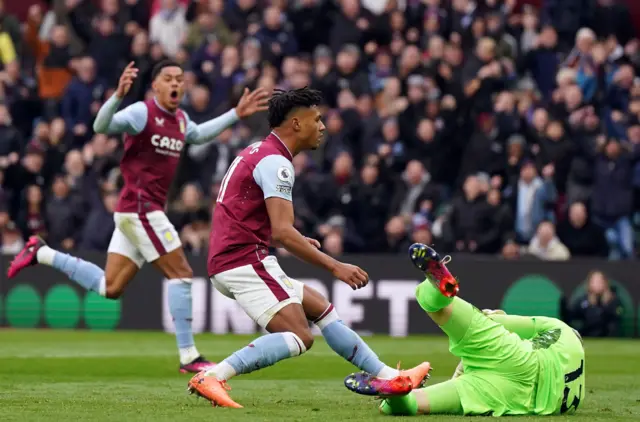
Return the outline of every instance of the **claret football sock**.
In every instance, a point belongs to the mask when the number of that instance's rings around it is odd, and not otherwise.
[[[286,332],[282,333],[271,333],[258,338],[250,344],[242,349],[237,351],[220,363],[206,373],[207,376],[214,376],[221,381],[225,381],[236,375],[241,374],[249,373],[262,368],[270,366],[284,359],[297,356],[306,352],[306,347],[300,338],[295,334],[291,332]]]
[[[99,267],[92,263],[57,251],[47,246],[42,246],[37,252],[38,263],[50,266],[65,273],[69,278],[79,284],[87,290],[91,290],[103,296],[105,295],[104,271]]]
[[[195,346],[192,329],[192,309],[191,280],[176,279],[169,280],[168,291],[168,300],[169,308],[175,327],[175,333],[180,355],[180,362],[184,365],[191,363],[200,356],[198,351]]]
[[[424,311],[432,313],[440,310],[446,307],[453,302],[453,297],[445,297],[438,288],[432,284],[429,279],[424,279],[426,280],[417,286],[416,293],[417,301]]]
[[[399,375],[399,370],[390,367],[384,364],[358,334],[344,324],[339,318],[337,313],[331,304],[320,318],[314,322],[321,331],[327,343],[334,351],[345,359],[364,371],[382,378],[392,378]]]

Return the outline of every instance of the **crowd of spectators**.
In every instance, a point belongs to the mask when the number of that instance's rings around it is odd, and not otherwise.
[[[5,13],[0,1],[0,225],[3,253],[15,253],[30,234],[42,234],[54,248],[106,251],[113,228],[112,214],[121,180],[117,166],[122,140],[92,133],[91,124],[101,104],[112,94],[123,66],[133,59],[141,72],[125,103],[149,97],[150,68],[166,56],[184,65],[186,89],[183,107],[197,124],[214,117],[234,106],[244,86],[287,89],[308,86],[321,90],[325,99],[326,139],[321,149],[294,157],[296,225],[305,235],[318,237],[329,254],[403,252],[412,241],[434,244],[443,251],[502,255],[507,260],[529,255],[554,261],[583,256],[633,259],[640,198],[640,45],[625,6],[613,0],[543,0],[540,9],[509,0],[154,0],[149,8],[145,0],[63,0],[32,6],[24,23]],[[265,115],[256,115],[220,135],[216,143],[189,148],[184,155],[168,212],[191,253],[206,252],[209,218],[221,179],[237,151],[269,132]]]

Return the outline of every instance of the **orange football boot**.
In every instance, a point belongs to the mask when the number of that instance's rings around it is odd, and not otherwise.
[[[188,384],[188,392],[191,394],[195,394],[208,400],[215,406],[235,408],[242,408],[244,407],[232,400],[228,393],[230,389],[226,382],[220,381],[216,378],[212,376],[205,376],[205,371],[202,371],[192,377]]]
[[[430,372],[432,368],[429,362],[424,362],[411,369],[405,370],[400,370],[400,376],[404,377],[408,377],[411,381],[414,390],[415,389],[423,387],[426,382],[430,377]]]

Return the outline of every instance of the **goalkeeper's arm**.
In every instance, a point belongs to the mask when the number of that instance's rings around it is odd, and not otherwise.
[[[531,339],[538,334],[538,330],[536,328],[535,318],[515,315],[492,315],[488,317],[498,323],[504,326],[507,330],[516,334],[523,340]]]
[[[529,317],[514,315],[508,315],[500,310],[483,310],[483,314],[494,321],[504,326],[507,330],[516,334],[523,340],[530,339],[537,335],[540,330],[540,327],[536,327],[536,322],[535,317]]]

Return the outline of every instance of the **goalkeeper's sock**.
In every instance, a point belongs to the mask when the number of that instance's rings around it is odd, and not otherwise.
[[[419,304],[424,311],[431,313],[437,312],[446,307],[453,302],[454,297],[447,297],[443,295],[437,287],[433,285],[428,278],[419,284],[416,290],[416,297]]]
[[[379,407],[381,412],[386,415],[409,416],[415,416],[418,412],[418,404],[415,396],[412,392],[403,396],[390,397],[383,400]]]
[[[237,351],[220,363],[206,373],[206,376],[214,376],[221,381],[225,381],[236,375],[241,374],[249,373],[262,368],[270,366],[281,360],[303,354],[306,350],[306,347],[300,338],[295,334],[291,332],[286,332],[282,333],[273,333],[260,337],[247,346],[242,349]]]
[[[397,376],[400,374],[399,370],[390,367],[384,364],[358,334],[345,325],[339,318],[337,313],[331,304],[321,316],[314,322],[321,331],[328,345],[338,354],[348,361],[367,373],[375,375],[381,378],[389,379]]]
[[[192,307],[191,284],[191,279],[175,279],[169,280],[168,291],[168,301],[170,313],[174,322],[176,339],[179,350],[181,364],[186,365],[192,362],[200,356],[198,350],[196,349],[192,330]]]
[[[42,246],[37,252],[37,259],[39,263],[50,266],[66,274],[70,279],[79,284],[86,289],[94,291],[102,296],[106,296],[106,284],[104,276],[104,272],[101,268],[90,262],[57,251],[47,246]]]

